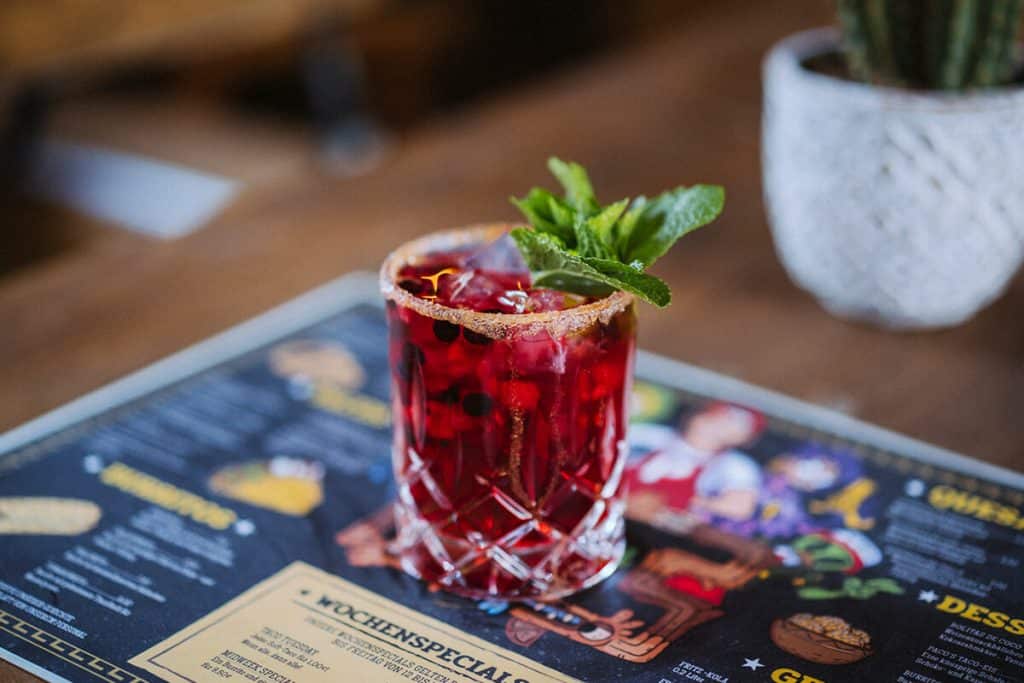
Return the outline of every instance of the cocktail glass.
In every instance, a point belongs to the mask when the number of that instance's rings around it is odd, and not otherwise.
[[[614,572],[624,549],[622,475],[627,453],[626,433],[635,344],[635,315],[632,296],[621,292],[565,310],[520,314],[485,312],[449,307],[407,291],[398,280],[401,270],[433,254],[461,251],[490,243],[502,235],[508,226],[493,225],[436,233],[403,245],[389,256],[381,268],[381,287],[387,302],[394,430],[393,464],[397,485],[395,550],[405,571],[457,594],[475,598],[556,598],[587,588]]]

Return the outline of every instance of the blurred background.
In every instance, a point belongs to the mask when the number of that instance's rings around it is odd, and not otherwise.
[[[480,103],[596,58],[648,42],[706,11],[705,3],[674,0],[584,0],[503,2],[499,0],[240,0],[165,3],[154,0],[61,0],[46,3],[12,0],[0,7],[0,126],[8,221],[27,229],[4,231],[0,275],[58,252],[87,237],[82,221],[34,204],[27,196],[58,198],[114,223],[172,237],[199,227],[222,206],[216,187],[191,186],[206,201],[171,220],[149,215],[168,210],[162,206],[119,207],[115,204],[142,200],[105,192],[97,180],[92,197],[79,176],[116,176],[139,169],[117,153],[177,164],[252,186],[295,175],[296,170],[342,177],[372,172],[392,153],[402,154],[402,141],[419,127],[451,119]],[[606,102],[628,125],[629,102]]]
[[[836,7],[828,0],[297,0],[5,0],[0,5],[0,315],[0,430],[14,425],[352,269],[374,270],[391,248],[419,233],[473,222],[516,219],[507,197],[550,182],[543,161],[553,154],[586,164],[604,201],[697,182],[722,183],[729,192],[726,213],[714,227],[696,234],[654,270],[672,284],[676,303],[666,311],[643,310],[641,346],[866,418],[937,443],[1012,466],[1021,455],[1024,429],[1016,407],[1024,402],[1023,286],[1015,280],[1008,295],[966,326],[934,335],[900,335],[832,318],[790,281],[775,255],[762,204],[760,150],[762,58],[772,45],[792,32],[832,23]],[[961,419],[970,394],[971,419]]]

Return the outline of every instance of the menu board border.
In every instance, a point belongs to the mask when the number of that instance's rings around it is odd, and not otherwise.
[[[132,373],[0,435],[0,459],[14,451],[30,447],[115,409],[307,328],[358,305],[382,306],[376,274],[358,271],[333,280],[271,310]],[[640,350],[637,361],[637,378],[655,381],[687,393],[744,404],[788,425],[797,425],[810,435],[830,435],[882,452],[887,452],[1024,491],[1024,473],[1016,472],[950,451],[794,398],[676,360]],[[68,680],[0,647],[0,657],[30,673],[50,682]]]

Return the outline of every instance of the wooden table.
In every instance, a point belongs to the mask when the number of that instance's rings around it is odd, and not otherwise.
[[[396,154],[383,169],[358,179],[333,179],[301,161],[252,181],[250,190],[212,225],[187,238],[164,243],[93,225],[53,209],[23,208],[13,219],[73,232],[80,240],[50,259],[0,279],[0,428],[7,428],[266,309],[348,270],[374,269],[391,246],[425,231],[483,220],[515,218],[506,196],[549,181],[543,162],[552,153],[587,164],[605,200],[700,181],[722,182],[729,190],[727,211],[715,226],[695,234],[654,269],[671,283],[676,302],[667,310],[643,309],[640,338],[643,347],[808,400],[843,409],[861,418],[1006,467],[1024,470],[1024,281],[1015,281],[1008,294],[965,326],[936,334],[894,334],[834,319],[788,280],[774,253],[761,202],[759,165],[760,57],[775,40],[796,29],[829,21],[829,5],[818,0],[708,2],[652,45],[603,58],[426,125],[400,143]]]

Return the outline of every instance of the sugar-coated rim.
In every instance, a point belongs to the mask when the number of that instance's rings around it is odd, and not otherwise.
[[[396,281],[400,269],[407,264],[414,263],[417,257],[428,253],[453,249],[471,244],[482,244],[498,238],[516,225],[502,223],[490,223],[473,225],[457,229],[434,232],[401,245],[386,258],[380,270],[380,287],[385,298],[427,317],[443,320],[466,328],[494,339],[504,339],[534,335],[543,331],[556,338],[578,333],[597,323],[607,323],[613,316],[626,309],[633,301],[633,296],[625,292],[617,291],[598,301],[563,310],[524,314],[486,313],[449,307],[418,297],[398,286]]]

